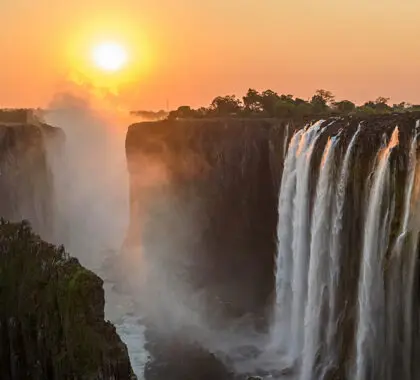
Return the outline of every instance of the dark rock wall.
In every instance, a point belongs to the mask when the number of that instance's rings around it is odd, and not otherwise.
[[[129,247],[140,245],[141,249],[141,265],[145,267],[150,263],[170,269],[164,273],[159,272],[158,279],[145,280],[146,293],[153,293],[152,286],[163,292],[171,291],[164,285],[169,277],[176,277],[173,282],[181,281],[190,295],[201,294],[200,312],[205,315],[205,322],[216,328],[228,327],[240,320],[251,321],[252,329],[266,331],[270,317],[274,286],[274,264],[276,251],[277,200],[283,162],[283,142],[286,132],[286,125],[272,120],[201,120],[197,121],[166,121],[133,125],[128,130],[126,142],[127,159],[130,178],[131,221],[126,242],[126,251],[132,252]],[[196,343],[182,320],[176,322],[179,333],[167,335],[154,326],[156,319],[152,317],[147,329],[148,349],[152,356],[146,374],[147,379],[159,379],[171,375],[172,379],[197,378],[212,378],[229,379],[234,376]],[[187,299],[186,304],[194,310],[195,305]],[[159,302],[158,295],[152,299],[154,304]],[[144,278],[151,278],[146,268]],[[134,276],[141,276],[139,271],[135,271]],[[291,126],[288,137],[292,136]]]
[[[166,121],[134,125],[129,128],[126,141],[127,158],[130,175],[131,222],[126,245],[142,244],[146,262],[148,253],[157,251],[176,267],[188,262],[191,267],[186,273],[191,274],[190,282],[196,288],[206,288],[212,312],[239,318],[249,313],[262,317],[267,316],[267,309],[271,302],[274,284],[274,260],[276,247],[277,202],[279,182],[282,166],[284,125],[272,120],[202,120],[196,121]],[[195,244],[185,244],[178,251],[176,245],[163,245],[165,240],[175,239],[182,235],[185,243],[193,240]],[[158,203],[165,197],[170,205],[157,213]],[[192,224],[191,233],[183,231],[185,219]],[[157,230],[159,235],[155,240],[150,237]],[[174,204],[177,210],[168,210]],[[162,249],[155,248],[160,244]]]
[[[26,124],[8,126],[0,123],[0,216],[11,221],[29,220],[36,231],[49,240],[53,239],[54,231],[54,193],[53,180],[47,157],[47,143],[53,144],[62,133],[59,129],[43,124],[36,125]]]
[[[269,318],[274,292],[278,193],[283,167],[284,148],[295,130],[305,126],[271,120],[214,119],[210,120],[180,120],[138,124],[130,126],[126,141],[127,158],[130,176],[131,220],[126,242],[127,246],[141,245],[144,262],[156,260],[155,255],[160,255],[162,262],[170,262],[172,268],[188,266],[183,273],[195,287],[205,289],[208,295],[209,314],[216,314],[231,322],[250,313],[257,327],[263,327]],[[333,378],[346,378],[348,360],[354,355],[354,342],[357,314],[357,285],[363,240],[366,203],[377,153],[388,141],[395,127],[399,127],[399,145],[393,150],[390,161],[391,177],[390,186],[384,194],[383,208],[395,203],[395,211],[392,223],[389,246],[393,246],[400,225],[405,182],[411,140],[420,113],[409,113],[374,116],[363,119],[352,117],[325,120],[325,128],[315,147],[311,162],[310,187],[311,199],[309,212],[311,216],[319,168],[323,151],[328,138],[340,133],[339,146],[335,153],[334,176],[336,181],[348,146],[360,123],[364,126],[353,150],[349,179],[347,183],[340,261],[342,272],[338,286],[338,309],[343,312],[338,332],[340,366],[327,375]],[[181,235],[186,215],[195,221],[193,233],[183,238],[195,243],[180,251],[175,245],[161,243]],[[165,207],[158,212],[153,208],[165,198],[169,204],[177,204],[176,216],[165,215]],[[155,167],[155,176],[150,175],[151,167]],[[156,238],[149,238],[155,232]],[[319,361],[324,353],[320,352]]]
[[[70,257],[62,249],[46,243],[33,234],[26,223],[13,224],[1,221],[0,226],[0,367],[1,379],[10,380],[87,379],[85,380],[134,379],[125,344],[121,341],[112,325],[104,320],[104,293],[101,279],[81,266],[76,259]]]

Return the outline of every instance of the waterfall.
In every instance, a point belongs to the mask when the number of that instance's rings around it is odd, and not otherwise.
[[[337,358],[337,348],[334,341],[336,334],[340,311],[336,310],[337,302],[337,295],[338,281],[340,274],[340,256],[342,248],[341,241],[343,226],[343,220],[346,195],[346,190],[349,174],[353,149],[361,130],[362,126],[360,123],[348,146],[344,157],[335,191],[335,201],[333,205],[332,218],[332,226],[330,238],[329,271],[329,281],[328,285],[329,295],[329,315],[327,327],[327,351],[326,355],[329,367],[335,367]]]
[[[309,178],[311,157],[315,143],[319,137],[323,120],[308,126],[293,135],[288,147],[280,189],[279,199],[278,243],[276,288],[278,308],[276,318],[275,341],[280,340],[287,344],[286,349],[292,360],[298,358],[303,342],[303,336],[302,332],[307,289],[307,272],[309,252]]]
[[[296,154],[297,186],[297,190],[293,202],[294,211],[293,214],[293,228],[292,251],[293,251],[292,282],[291,335],[291,349],[290,353],[293,360],[299,357],[303,344],[303,334],[304,314],[307,295],[307,284],[309,257],[309,241],[310,237],[309,222],[309,182],[310,164],[314,146],[320,135],[319,131],[322,122],[318,122],[312,126],[302,134]]]
[[[347,145],[344,136],[348,136],[344,123],[336,120],[327,125],[323,121],[307,126],[293,134],[287,150],[279,194],[277,235],[278,239],[277,260],[275,341],[280,354],[279,365],[281,370],[292,370],[298,380],[323,380],[333,378],[363,380],[413,380],[418,378],[420,370],[415,357],[420,348],[419,337],[419,302],[416,297],[419,279],[418,270],[418,238],[420,231],[420,167],[417,160],[417,149],[420,132],[420,121],[401,132],[398,126],[391,130],[375,130],[381,134],[370,141],[377,151],[368,151],[359,141],[371,138],[368,122],[360,122]],[[317,169],[311,164],[315,146],[323,150]],[[320,139],[325,130],[330,137],[323,144]],[[311,182],[312,178],[317,178],[313,192]],[[360,241],[352,241],[360,234]],[[365,155],[367,161],[359,162]]]
[[[277,230],[278,240],[277,271],[276,281],[277,295],[277,304],[279,307],[277,319],[276,323],[275,342],[287,341],[288,337],[284,335],[289,333],[290,329],[290,313],[292,297],[291,290],[291,277],[293,265],[291,251],[292,253],[293,230],[292,225],[288,222],[292,219],[293,213],[293,201],[296,191],[296,155],[298,147],[303,131],[301,130],[294,134],[291,140],[285,160],[278,207],[279,218]],[[285,333],[280,336],[277,337],[278,333]]]
[[[409,153],[407,173],[405,186],[402,219],[399,233],[392,251],[388,272],[387,284],[389,295],[388,295],[386,315],[387,319],[387,355],[388,357],[386,369],[387,379],[403,376],[409,380],[411,371],[411,355],[403,355],[403,353],[410,353],[412,348],[412,295],[414,283],[417,241],[416,234],[410,234],[409,227],[409,222],[412,215],[413,191],[416,169],[417,160],[416,156],[418,132],[416,132],[412,139]],[[401,336],[401,326],[403,326],[402,339]]]
[[[359,285],[358,302],[358,325],[356,339],[356,362],[355,379],[362,380],[369,378],[383,378],[383,368],[384,362],[382,352],[385,341],[383,336],[384,326],[382,315],[385,305],[382,270],[386,246],[381,228],[382,223],[382,231],[387,229],[390,218],[388,208],[383,213],[384,191],[389,181],[389,160],[392,149],[398,144],[399,127],[395,127],[388,146],[379,152],[373,183],[369,196],[368,208],[366,217]],[[381,358],[379,364],[376,358]]]
[[[328,277],[328,240],[330,232],[332,189],[331,173],[334,161],[333,158],[337,140],[334,138],[329,140],[325,147],[321,163],[319,178],[316,191],[316,196],[311,230],[312,232],[310,247],[310,254],[308,286],[308,301],[306,305],[304,332],[305,336],[304,343],[301,380],[311,380],[315,369],[315,363],[321,340],[321,329],[324,321],[323,316],[325,310],[324,305],[327,290],[326,288]]]

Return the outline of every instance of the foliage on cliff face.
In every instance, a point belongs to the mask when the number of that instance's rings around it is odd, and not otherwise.
[[[126,347],[117,335],[114,327],[108,322],[104,322],[104,293],[101,279],[91,272],[82,267],[76,259],[69,256],[62,247],[56,247],[41,240],[37,235],[33,234],[27,222],[15,224],[0,220],[0,357],[1,379],[21,379],[133,379]]]

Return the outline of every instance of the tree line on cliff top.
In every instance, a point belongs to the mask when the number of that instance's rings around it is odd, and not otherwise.
[[[189,106],[182,106],[168,113],[168,119],[187,118],[228,117],[263,117],[286,118],[303,118],[319,116],[364,115],[382,114],[400,112],[420,111],[420,105],[412,105],[404,102],[397,104],[389,105],[389,98],[379,97],[373,101],[369,101],[359,106],[348,100],[335,101],[335,97],[330,91],[324,90],[317,90],[310,100],[306,100],[289,95],[280,95],[271,90],[266,90],[260,93],[254,89],[249,89],[245,96],[240,99],[234,95],[220,96],[216,97],[211,103],[209,107],[202,107],[195,110]]]

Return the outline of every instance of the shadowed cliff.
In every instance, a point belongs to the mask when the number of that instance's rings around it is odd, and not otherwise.
[[[274,120],[216,120],[150,122],[133,125],[128,130],[126,142],[127,159],[130,176],[130,224],[124,251],[130,264],[129,271],[134,282],[140,279],[142,291],[139,297],[149,316],[149,332],[150,351],[157,362],[173,362],[176,368],[169,367],[165,370],[180,379],[184,376],[210,376],[216,365],[199,348],[209,337],[203,332],[197,336],[195,331],[231,328],[262,333],[267,329],[274,293],[274,266],[276,246],[277,202],[284,150],[284,139],[290,137],[293,128]],[[171,361],[169,352],[174,352],[175,346],[178,356],[190,359]],[[158,378],[151,369],[147,377]],[[227,372],[219,378],[230,378]],[[200,342],[194,351],[195,340]]]
[[[212,313],[222,312],[231,317],[238,318],[250,313],[256,316],[265,316],[273,290],[274,273],[273,269],[276,246],[277,196],[282,167],[283,141],[286,126],[273,120],[187,120],[144,123],[131,126],[127,132],[126,146],[130,183],[131,221],[126,246],[141,245],[145,263],[157,260],[169,268],[185,271],[188,283],[194,290],[201,288],[208,292],[206,299],[211,305]]]
[[[0,216],[8,220],[15,221],[26,219],[30,221],[36,231],[46,238],[52,239],[54,235],[54,189],[52,175],[47,156],[47,143],[59,149],[59,144],[65,139],[61,130],[42,123],[33,124],[29,123],[17,123],[13,124],[3,123],[0,118]]]
[[[126,347],[119,338],[113,326],[104,320],[104,293],[101,279],[81,266],[75,258],[71,258],[62,248],[58,248],[43,241],[31,232],[29,225],[25,223],[13,224],[1,221],[0,228],[0,363],[2,378],[6,380],[23,379],[122,379],[134,379],[129,361]]]
[[[249,324],[258,331],[265,331],[273,307],[277,230],[285,227],[277,224],[278,195],[282,174],[285,149],[294,131],[305,126],[268,119],[199,119],[141,123],[130,126],[126,141],[126,149],[130,180],[131,220],[124,251],[135,279],[142,278],[146,309],[152,315],[150,325],[166,325],[172,321],[173,325],[199,326],[201,322],[215,326],[248,326],[243,331],[249,331]],[[343,213],[343,231],[340,237],[341,241],[340,267],[344,269],[338,283],[338,309],[343,311],[337,334],[339,366],[326,374],[327,378],[345,378],[355,346],[357,288],[364,232],[364,216],[378,152],[390,139],[395,127],[399,127],[399,143],[390,156],[390,183],[384,195],[382,210],[392,207],[392,216],[388,246],[393,248],[401,224],[404,190],[410,146],[420,114],[413,113],[358,117],[329,118],[321,124],[321,131],[310,157],[308,217],[312,218],[314,200],[323,151],[330,137],[339,136],[338,146],[334,153],[332,175],[337,183],[341,165],[350,141],[361,123],[360,138],[355,142],[346,190],[346,201]],[[176,335],[163,333],[162,341],[178,341],[178,347],[182,347],[182,334],[190,339],[189,327]],[[160,343],[150,349],[158,364],[160,352],[168,343]],[[179,315],[174,311],[176,302],[184,304],[184,314]],[[198,368],[197,360],[189,360],[189,368]],[[321,364],[325,354],[321,349],[317,359]],[[186,370],[178,367],[174,373],[186,374]],[[166,319],[159,321],[159,309]],[[396,365],[393,373],[396,377],[400,373]],[[162,359],[171,369],[170,359]],[[159,291],[171,296],[159,296]],[[199,314],[192,317],[191,309]],[[202,368],[201,374],[209,372]],[[191,359],[194,355],[185,353]]]
[[[43,123],[29,110],[0,110],[0,218],[10,221],[0,223],[0,377],[5,380],[26,379],[134,379],[126,347],[117,335],[114,326],[104,320],[104,293],[101,279],[81,266],[77,260],[68,256],[63,249],[52,246],[31,233],[29,226],[21,220],[28,220],[36,233],[49,242],[61,242],[73,225],[65,224],[68,211],[64,202],[69,193],[62,194],[63,186],[59,186],[64,177],[67,184],[76,179],[66,177],[64,152],[65,136],[62,130]],[[82,251],[77,254],[88,256],[93,255],[91,251]]]

